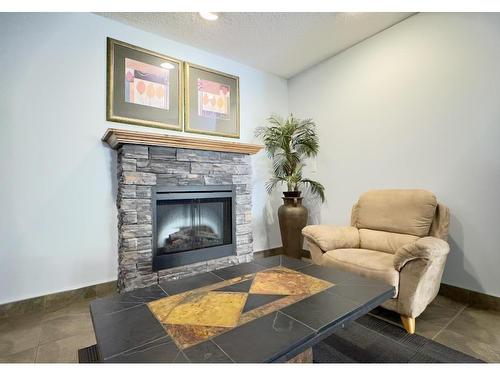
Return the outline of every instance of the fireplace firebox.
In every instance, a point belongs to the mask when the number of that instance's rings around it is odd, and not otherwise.
[[[233,185],[215,186],[157,186],[153,193],[153,270],[171,268],[202,261],[236,254],[235,233],[235,189]]]

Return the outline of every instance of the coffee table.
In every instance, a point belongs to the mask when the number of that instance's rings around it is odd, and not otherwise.
[[[143,289],[93,301],[90,306],[100,360],[104,362],[133,362],[137,363],[156,362],[194,362],[198,363],[221,362],[253,363],[272,362],[312,362],[312,346],[327,337],[344,324],[361,316],[393,296],[394,290],[392,286],[337,269],[320,266],[279,255],[233,266],[174,281],[168,281]]]

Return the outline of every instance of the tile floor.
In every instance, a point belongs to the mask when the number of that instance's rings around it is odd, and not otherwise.
[[[90,299],[78,302],[51,312],[26,315],[0,320],[0,363],[19,362],[26,362],[30,363],[77,362],[77,349],[95,344],[95,338],[90,317],[89,308]],[[434,340],[455,349],[489,362],[500,362],[500,311],[482,310],[456,302],[439,295],[417,320],[416,329],[418,334]],[[399,315],[382,309],[376,309],[372,313],[382,318],[399,324]]]
[[[444,345],[488,362],[500,362],[500,311],[480,309],[457,302],[443,296],[439,295],[416,320],[416,333],[440,343]],[[401,326],[398,314],[378,307],[370,313]]]

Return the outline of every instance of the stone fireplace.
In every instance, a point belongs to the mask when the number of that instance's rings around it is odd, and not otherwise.
[[[117,198],[118,218],[118,285],[121,292],[152,285],[164,280],[176,279],[253,260],[251,214],[251,173],[250,154],[257,152],[261,147],[230,142],[216,141],[110,129],[102,139],[117,150],[117,166],[118,188]]]

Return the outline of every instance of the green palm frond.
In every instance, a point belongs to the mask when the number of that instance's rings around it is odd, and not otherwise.
[[[256,131],[256,136],[260,138],[264,143],[267,155],[272,160],[273,176],[266,184],[266,189],[270,192],[280,183],[286,183],[289,191],[298,190],[300,185],[306,185],[312,194],[319,196],[324,202],[324,188],[320,183],[307,179],[303,179],[302,172],[305,158],[316,157],[319,150],[319,139],[316,133],[316,126],[312,119],[299,120],[291,115],[285,119],[277,115],[272,115],[267,119],[270,125],[259,127]]]
[[[323,203],[325,200],[325,191],[324,186],[320,183],[316,181],[308,179],[304,179],[300,182],[305,185],[307,185],[306,186],[312,195],[318,196],[321,200]]]
[[[279,183],[286,183],[286,181],[284,177],[273,177],[267,181],[265,187],[267,192],[270,193],[274,190]]]

